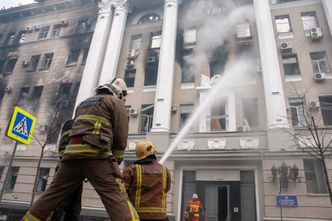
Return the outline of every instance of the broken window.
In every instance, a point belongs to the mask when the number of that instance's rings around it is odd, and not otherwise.
[[[329,66],[327,61],[326,54],[325,52],[313,52],[309,54],[311,55],[310,56],[312,65],[314,73],[326,73],[330,72]]]
[[[6,45],[13,45],[15,42],[14,43],[15,39],[16,32],[12,32],[8,34],[5,42]]]
[[[79,21],[77,25],[75,33],[84,33],[90,30],[91,25],[90,22],[89,18],[85,18],[80,20]]]
[[[227,130],[228,118],[227,108],[227,104],[226,99],[222,99],[217,101],[216,102],[212,107],[211,109],[209,119],[210,117],[210,131],[223,131]]]
[[[213,53],[209,63],[210,69],[210,77],[212,77],[218,74],[222,74],[224,71],[225,67],[228,57],[229,51],[228,47],[228,43],[226,43],[222,46],[217,48]]]
[[[20,90],[20,91],[17,102],[18,104],[19,105],[24,106],[28,104],[29,95],[30,87],[22,87]]]
[[[127,86],[128,87],[134,87],[135,79],[136,69],[131,69],[133,70],[126,70],[125,74],[125,78],[124,79]]]
[[[282,56],[284,71],[285,76],[289,76],[300,75],[300,71],[298,62],[297,57],[297,55],[282,55]]]
[[[7,188],[5,189],[13,190],[15,186],[19,171],[19,167],[11,167],[9,170],[9,180],[7,184]]]
[[[150,48],[152,49],[156,49],[161,47],[161,42],[162,38],[161,31],[157,31],[159,32],[155,32],[151,33],[151,41],[150,46],[151,44]]]
[[[275,16],[276,29],[277,29],[278,36],[280,36],[280,34],[287,33],[288,33],[292,32],[290,21],[289,15],[282,15],[278,16]]]
[[[49,53],[44,55],[43,70],[46,70],[50,69],[51,64],[53,59],[54,53]]]
[[[83,55],[81,65],[85,65],[86,63],[87,57],[89,52],[89,48],[84,48],[83,53]]]
[[[258,110],[258,99],[256,98],[246,98],[242,100],[243,106],[243,117],[244,119],[243,126],[249,127],[248,130],[251,128],[256,127],[256,129],[259,125]],[[249,125],[246,125],[247,124]]]
[[[49,175],[50,168],[39,168],[39,174],[37,188],[37,192],[41,192],[45,191],[47,184],[47,182]]]
[[[37,70],[35,69],[37,69],[40,58],[40,55],[33,55],[30,60],[29,66],[28,67],[26,71],[29,72],[33,72]]]
[[[312,12],[305,12],[301,13],[301,17],[304,31],[306,36],[310,36],[310,30],[314,28],[318,27],[318,21],[316,16],[316,12],[314,11],[310,11]]]
[[[44,86],[35,86],[33,89],[31,97],[31,101],[33,105],[33,108],[36,109],[38,107],[41,95],[42,95],[43,87]]]
[[[17,58],[10,58],[1,62],[0,63],[0,73],[6,75],[11,74],[13,71],[17,61]]]
[[[327,193],[327,188],[325,179],[323,171],[323,167],[322,163],[318,160],[312,159],[305,159],[303,160],[304,164],[304,169],[306,184],[308,194],[309,193]]]
[[[61,25],[57,24],[55,26],[54,24],[51,35],[52,38],[59,37],[61,32]]]
[[[147,86],[156,85],[157,81],[158,71],[158,53],[154,50],[149,50],[148,53],[146,60],[145,71],[145,75],[144,86]]]
[[[42,27],[40,30],[39,34],[38,39],[46,39],[49,31],[50,26],[44,26],[46,27]]]
[[[290,110],[292,125],[295,127],[297,127],[305,124],[304,102],[304,98],[298,98],[300,97],[291,98],[290,96],[289,101]]]
[[[77,65],[78,57],[79,59],[80,49],[78,48],[74,48],[70,51],[67,61],[66,66],[73,66]]]
[[[181,104],[180,107],[180,121],[179,128],[182,129],[192,113],[194,109],[194,105],[192,104]],[[193,129],[193,128],[191,128],[190,130],[192,133]]]
[[[182,66],[182,72],[181,79],[181,83],[191,83],[195,82],[195,76],[193,71],[193,67],[192,69],[191,67],[188,63],[184,63]]]
[[[148,104],[146,105],[142,105],[141,110],[140,128],[139,132],[142,133],[144,133],[149,132],[152,127],[153,119],[154,105],[152,104]]]
[[[324,125],[332,125],[332,96],[320,96],[319,99],[321,112],[322,114]]]
[[[140,24],[147,23],[156,22],[160,20],[160,16],[157,14],[152,13],[150,14],[145,15],[139,19],[137,23]]]

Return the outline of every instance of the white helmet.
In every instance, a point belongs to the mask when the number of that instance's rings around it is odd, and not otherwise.
[[[126,100],[127,92],[127,87],[125,81],[120,78],[114,78],[111,83],[111,87],[112,85],[117,91],[117,95],[120,99],[124,101]]]
[[[114,94],[120,99],[124,101],[126,100],[127,92],[127,87],[125,82],[120,78],[114,78],[110,84],[108,83],[103,85],[99,85],[95,90],[97,94],[98,93],[103,92],[107,94]]]
[[[195,192],[192,197],[194,199],[198,199],[198,196]]]

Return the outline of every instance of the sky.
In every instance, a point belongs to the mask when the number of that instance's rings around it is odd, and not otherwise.
[[[21,5],[29,4],[34,3],[34,0],[0,0],[0,9],[4,7],[6,8],[15,7]]]

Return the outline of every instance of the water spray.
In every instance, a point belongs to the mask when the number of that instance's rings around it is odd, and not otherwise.
[[[241,60],[237,64],[232,66],[227,72],[222,75],[220,79],[216,80],[215,83],[209,91],[207,97],[198,107],[193,113],[188,120],[183,128],[179,133],[175,139],[171,144],[160,160],[159,163],[163,164],[172,153],[178,144],[181,140],[188,132],[192,126],[201,114],[214,103],[212,102],[217,99],[220,94],[220,92],[226,85],[228,90],[231,86],[240,86],[243,84],[245,84],[249,74],[253,65],[253,62],[248,60]],[[242,70],[246,70],[246,74],[242,72],[245,72]]]

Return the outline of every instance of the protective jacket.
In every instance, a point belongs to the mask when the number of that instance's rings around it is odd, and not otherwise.
[[[123,174],[123,178],[126,189],[129,196],[130,200],[134,206],[141,220],[163,220],[167,218],[167,211],[166,196],[171,187],[171,179],[170,174],[167,168],[157,162],[155,156],[151,155],[141,160],[137,161],[133,164],[129,166],[124,170]]]
[[[128,122],[125,105],[123,101],[112,95],[97,95],[94,96],[87,99],[80,103],[76,110],[74,121],[74,124],[71,131],[69,145],[66,146],[62,160],[74,159],[97,158],[103,159],[113,155],[120,161],[123,159],[124,151],[127,145],[128,129]]]
[[[199,199],[195,200],[192,199],[187,202],[187,209],[185,213],[186,219],[186,220],[191,221],[198,221],[202,220],[203,212],[203,207],[202,202],[198,200]]]

